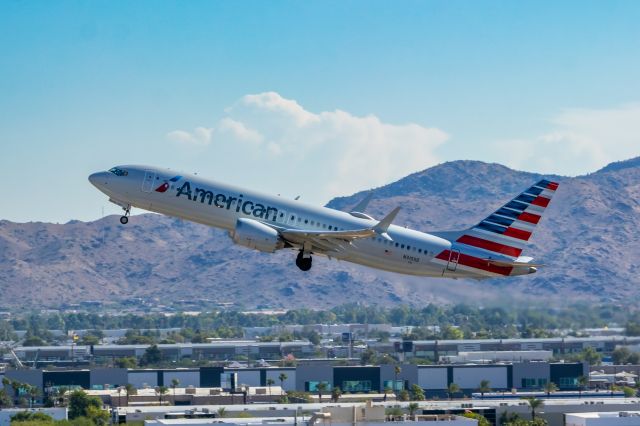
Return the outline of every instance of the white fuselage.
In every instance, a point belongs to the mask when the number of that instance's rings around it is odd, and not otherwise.
[[[116,203],[124,207],[131,206],[227,230],[232,232],[239,218],[253,219],[274,227],[320,231],[362,229],[377,224],[375,220],[324,207],[316,207],[300,201],[262,194],[249,190],[166,169],[144,166],[122,166],[128,173],[122,177],[108,172],[95,173],[89,180]],[[387,232],[390,240],[377,235],[353,241],[345,246],[343,250],[314,253],[379,269],[412,275],[442,277],[468,277],[483,278],[488,276],[470,268],[452,267],[447,260],[437,259],[437,255],[452,249],[452,244],[449,240],[433,235],[402,227],[391,225]],[[292,248],[301,249],[300,245],[288,245]],[[171,182],[178,174],[181,179]]]

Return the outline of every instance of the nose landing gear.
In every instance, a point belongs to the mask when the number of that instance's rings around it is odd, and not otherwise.
[[[125,210],[125,214],[124,215],[120,217],[120,223],[124,225],[128,223],[128,217],[130,214],[131,205],[126,205],[128,206],[122,208]]]
[[[299,253],[297,256],[296,260],[296,264],[300,270],[305,271],[307,271],[311,269],[312,263],[312,258],[309,252],[306,252],[302,250],[301,249]]]

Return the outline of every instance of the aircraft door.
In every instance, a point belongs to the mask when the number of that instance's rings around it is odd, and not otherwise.
[[[456,271],[458,264],[460,255],[460,251],[453,248],[450,252],[449,260],[446,269],[449,271]]]
[[[144,179],[142,185],[142,191],[145,192],[149,193],[152,191],[156,176],[156,173],[152,171],[148,170],[145,173]]]

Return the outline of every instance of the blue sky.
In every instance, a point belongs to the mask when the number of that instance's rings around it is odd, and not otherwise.
[[[166,166],[270,192],[323,203],[331,198],[386,183],[443,161],[465,159],[501,162],[517,169],[571,175],[587,173],[613,161],[640,155],[640,1],[308,1],[175,1],[8,1],[0,2],[0,170],[5,186],[0,218],[18,221],[47,221],[88,220],[119,211],[87,183],[87,174],[116,164],[139,163]]]

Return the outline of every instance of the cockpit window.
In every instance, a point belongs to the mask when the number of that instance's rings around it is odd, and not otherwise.
[[[108,171],[118,176],[127,176],[128,174],[129,173],[125,170],[115,167],[111,169]]]

